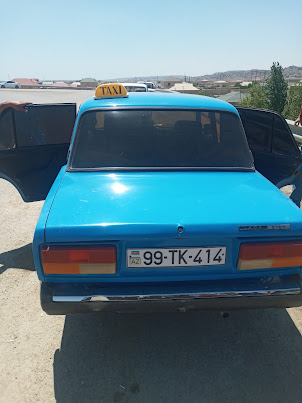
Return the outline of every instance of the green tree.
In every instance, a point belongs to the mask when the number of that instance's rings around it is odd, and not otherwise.
[[[287,101],[287,91],[288,87],[283,75],[283,70],[281,65],[277,62],[271,66],[271,72],[270,76],[267,80],[267,83],[265,89],[267,97],[268,104],[268,108],[282,114]]]
[[[241,106],[248,107],[260,108],[267,109],[268,107],[268,102],[265,87],[261,86],[257,84],[252,84],[250,88],[249,89],[249,95],[241,101],[239,105]]]
[[[302,85],[298,85],[300,86],[294,86],[290,87],[288,95],[287,103],[284,109],[283,114],[286,119],[295,120],[298,116],[300,112],[302,103]]]

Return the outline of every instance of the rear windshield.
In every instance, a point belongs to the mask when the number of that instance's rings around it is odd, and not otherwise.
[[[166,168],[215,168],[253,169],[253,163],[241,122],[236,113],[199,110],[139,110],[131,110],[89,111],[83,114],[78,125],[69,168],[73,169],[142,168],[153,168],[157,169]]]

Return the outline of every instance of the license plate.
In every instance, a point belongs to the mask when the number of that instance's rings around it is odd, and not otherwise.
[[[157,249],[153,248],[147,249],[127,249],[127,267],[130,268],[155,267],[173,267],[196,266],[225,265],[226,255],[226,247],[207,247],[203,248],[171,248]]]

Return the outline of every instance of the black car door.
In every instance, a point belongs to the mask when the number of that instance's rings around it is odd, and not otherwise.
[[[287,180],[292,184],[292,178],[302,161],[301,153],[285,120],[281,115],[272,111],[260,110],[249,108],[245,108],[237,107],[238,111],[240,115],[245,131],[247,137],[248,143],[253,155],[256,169],[266,177],[273,183],[278,186],[281,184],[284,185]]]
[[[71,137],[76,115],[76,104],[43,104],[41,105],[32,105],[27,108],[27,113],[14,110],[10,108],[3,111],[0,117],[0,177],[10,181],[18,190],[24,201],[28,202],[42,200],[46,198],[50,188],[60,169],[66,162]]]

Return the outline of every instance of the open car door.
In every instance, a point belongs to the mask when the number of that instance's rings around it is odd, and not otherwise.
[[[283,117],[277,113],[272,111],[238,107],[237,109],[240,115],[246,134],[249,146],[252,152],[256,169],[279,188],[286,185],[294,184],[296,188],[291,197],[296,204],[300,206],[302,194],[302,157],[291,131]]]
[[[283,117],[277,113],[272,111],[260,110],[249,108],[245,108],[237,107],[238,111],[240,115],[245,131],[247,137],[248,143],[253,155],[256,169],[273,183],[278,186],[279,183],[291,177],[302,162],[302,157],[291,131]]]
[[[0,115],[0,177],[10,181],[18,190],[24,201],[29,202],[43,200],[45,199],[60,169],[66,162],[71,137],[76,115],[76,104],[40,104],[27,106],[27,113],[14,110],[10,108],[3,111]]]

